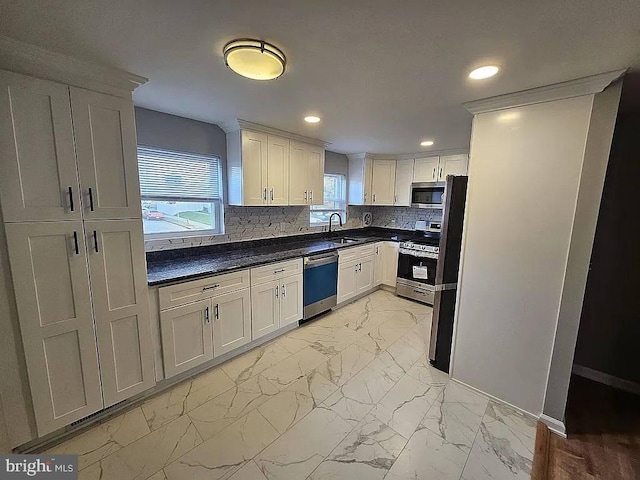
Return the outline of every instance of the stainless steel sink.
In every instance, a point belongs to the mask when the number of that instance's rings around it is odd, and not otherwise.
[[[332,240],[332,243],[337,244],[343,245],[348,244],[354,243],[358,241],[357,239],[347,238],[338,238],[340,239]]]

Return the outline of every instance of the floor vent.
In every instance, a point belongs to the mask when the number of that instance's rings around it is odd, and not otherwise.
[[[88,421],[98,416],[100,416],[110,411],[115,409],[126,401],[121,401],[111,406],[96,412],[90,415],[76,421],[70,424],[66,429],[71,429]]]

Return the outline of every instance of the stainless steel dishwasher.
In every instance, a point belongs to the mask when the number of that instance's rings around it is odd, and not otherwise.
[[[338,254],[336,250],[331,252],[315,255],[314,256],[304,257],[304,277],[303,296],[304,300],[303,319],[305,320],[334,307],[337,303]]]

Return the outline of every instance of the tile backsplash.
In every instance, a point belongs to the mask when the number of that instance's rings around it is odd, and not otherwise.
[[[310,227],[309,222],[309,206],[268,207],[247,207],[225,206],[224,220],[226,233],[219,235],[156,240],[145,240],[145,251],[153,251],[200,246],[215,244],[310,233],[317,233],[323,231],[323,227]],[[347,221],[343,228],[358,228],[363,227],[362,217],[364,212],[372,212],[373,226],[402,229],[413,230],[416,220],[440,220],[442,211],[397,207],[348,206]]]
[[[431,221],[441,221],[442,217],[442,210],[436,209],[422,209],[406,207],[401,207],[382,206],[371,208],[373,220],[372,226],[409,230],[413,230],[415,226],[416,221],[420,220]]]

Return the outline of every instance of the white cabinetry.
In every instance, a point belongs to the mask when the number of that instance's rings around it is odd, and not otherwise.
[[[39,435],[43,435],[100,410],[103,404],[87,266],[87,254],[82,221],[5,224],[16,301],[35,416]]]
[[[454,175],[459,176],[468,174],[468,164],[469,156],[466,154],[459,155],[440,156],[439,173],[438,181],[445,181],[448,175]]]
[[[399,246],[398,242],[386,241],[381,243],[380,249],[381,255],[380,255],[382,262],[382,284],[395,288],[396,284],[398,260]]]
[[[200,301],[173,308],[160,313],[163,361],[165,377],[168,378],[213,359],[213,340],[211,320],[211,302],[209,298]]]
[[[413,179],[414,182],[428,182],[445,181],[447,175],[467,175],[468,171],[468,154],[462,154],[458,155],[434,156],[415,159],[415,163]]]
[[[247,130],[228,133],[227,138],[229,181],[229,203],[233,205],[253,206],[272,205],[287,205],[289,197],[289,140],[284,138]]]
[[[213,316],[213,331],[214,357],[219,356],[243,345],[247,343],[251,340],[251,312],[250,289],[244,289],[239,291],[217,296],[212,298]]]
[[[303,289],[302,258],[293,261],[281,262],[251,269],[252,339],[257,339],[285,326],[296,322],[302,319],[303,311]]]
[[[396,169],[396,160],[380,159],[373,159],[372,186],[372,205],[394,205],[394,200]]]
[[[223,125],[227,138],[228,194],[229,205],[254,206],[272,205],[276,206],[297,205],[319,205],[323,203],[323,185],[325,150],[323,142],[238,119],[230,124]]]
[[[100,220],[85,222],[89,265],[97,341],[102,377],[102,385],[105,408],[154,386],[153,355],[149,314],[148,292],[142,226],[140,220]]]
[[[241,346],[251,341],[251,308],[248,270],[244,270],[159,288],[160,322],[163,352],[163,362],[166,379],[185,371]]]
[[[438,181],[439,163],[439,156],[430,156],[432,157],[416,158],[415,162],[413,180],[415,182],[433,182]]]
[[[394,206],[411,206],[411,184],[413,180],[414,166],[414,159],[406,159],[404,160],[398,160],[396,164],[395,189]]]
[[[348,193],[348,204],[353,205],[368,205],[372,204],[372,189],[373,167],[373,159],[365,154],[357,154],[355,155],[348,155],[349,163],[349,173],[348,180],[349,184]]]
[[[383,257],[383,242],[378,242],[380,243],[375,244],[375,254],[374,277],[374,285],[378,286],[382,283],[384,274],[383,272],[384,268]]]
[[[0,199],[8,242],[8,250],[38,434],[42,436],[149,388],[155,384],[139,193],[133,104],[129,96],[118,97],[7,72],[0,72]]]
[[[289,195],[289,205],[321,205],[323,202],[325,153],[323,148],[312,145],[291,141],[290,154]]]
[[[338,284],[337,303],[340,304],[375,287],[375,244],[368,245],[339,250],[338,277]]]

